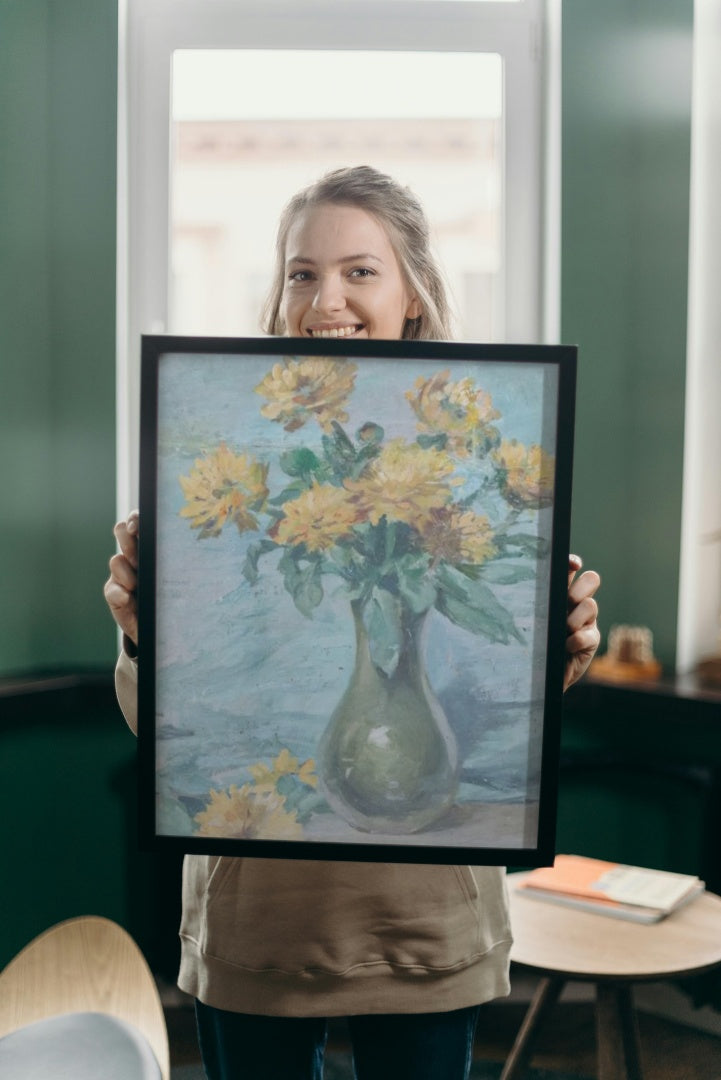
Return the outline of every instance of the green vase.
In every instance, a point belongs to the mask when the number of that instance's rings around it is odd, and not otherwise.
[[[458,756],[456,742],[447,719],[428,682],[423,663],[423,644],[426,615],[402,614],[402,643],[397,665],[390,676],[373,662],[367,632],[357,604],[352,604],[356,637],[355,665],[347,689],[333,713],[318,747],[318,772],[321,788],[330,808],[357,830],[388,834],[406,834],[420,831],[442,816],[454,802],[458,781]]]

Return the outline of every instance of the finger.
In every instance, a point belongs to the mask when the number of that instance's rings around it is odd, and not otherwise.
[[[597,572],[589,570],[580,575],[570,586],[568,591],[569,607],[576,605],[587,597],[593,596],[600,586],[601,579]]]
[[[132,609],[135,605],[135,599],[134,594],[129,591],[111,577],[104,585],[104,595],[109,607],[113,613],[123,613]]]
[[[136,644],[138,639],[137,605],[135,596],[111,578],[106,583],[104,587],[104,596],[115,621],[122,631]]]
[[[138,563],[138,528],[137,519],[133,519],[131,515],[127,521],[121,521],[116,524],[113,530],[116,539],[122,553],[132,566],[137,567]]]
[[[572,655],[587,654],[590,658],[595,653],[600,643],[600,633],[596,625],[592,625],[580,629],[569,635],[566,640],[566,652]]]
[[[568,612],[566,623],[568,632],[572,633],[580,629],[585,626],[590,626],[596,623],[598,615],[598,605],[593,597],[587,596]]]
[[[568,655],[564,675],[563,688],[564,692],[581,678],[589,668],[593,659],[595,649],[585,650]]]
[[[137,589],[137,574],[135,568],[124,555],[116,554],[109,559],[109,564],[111,580],[119,584],[127,590],[134,593]]]
[[[576,574],[576,573],[582,569],[583,562],[580,556],[573,554],[569,554],[568,577],[568,587],[570,588]]]

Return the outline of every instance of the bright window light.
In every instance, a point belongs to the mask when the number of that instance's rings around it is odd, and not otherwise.
[[[491,53],[425,53],[362,51],[177,50],[173,55],[173,120],[309,118],[393,118],[500,117],[502,113],[501,57]]]
[[[445,269],[456,310],[460,338],[497,340],[502,320],[503,64],[498,54],[377,51],[283,50],[177,50],[172,67],[172,119],[170,330],[179,333],[258,334],[260,309],[271,278],[275,228],[283,206],[294,192],[332,168],[369,163],[409,185],[423,201],[431,222],[437,255]]]

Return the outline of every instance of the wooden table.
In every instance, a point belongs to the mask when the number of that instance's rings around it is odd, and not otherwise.
[[[508,874],[514,944],[510,959],[542,976],[503,1071],[500,1080],[520,1080],[531,1058],[536,1033],[568,981],[594,982],[596,989],[596,1020],[599,1080],[642,1080],[636,1020],[632,1000],[632,985],[637,982],[661,980],[699,974],[721,965],[721,898],[708,891],[657,924],[641,924],[527,898],[515,887],[525,874]]]

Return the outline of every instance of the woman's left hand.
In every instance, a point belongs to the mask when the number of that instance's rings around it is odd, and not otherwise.
[[[580,679],[590,665],[600,642],[600,633],[597,626],[598,605],[593,597],[601,583],[600,576],[594,571],[586,571],[576,578],[583,565],[580,556],[570,555],[568,577],[568,606],[566,650],[567,654],[563,687],[564,691]]]

